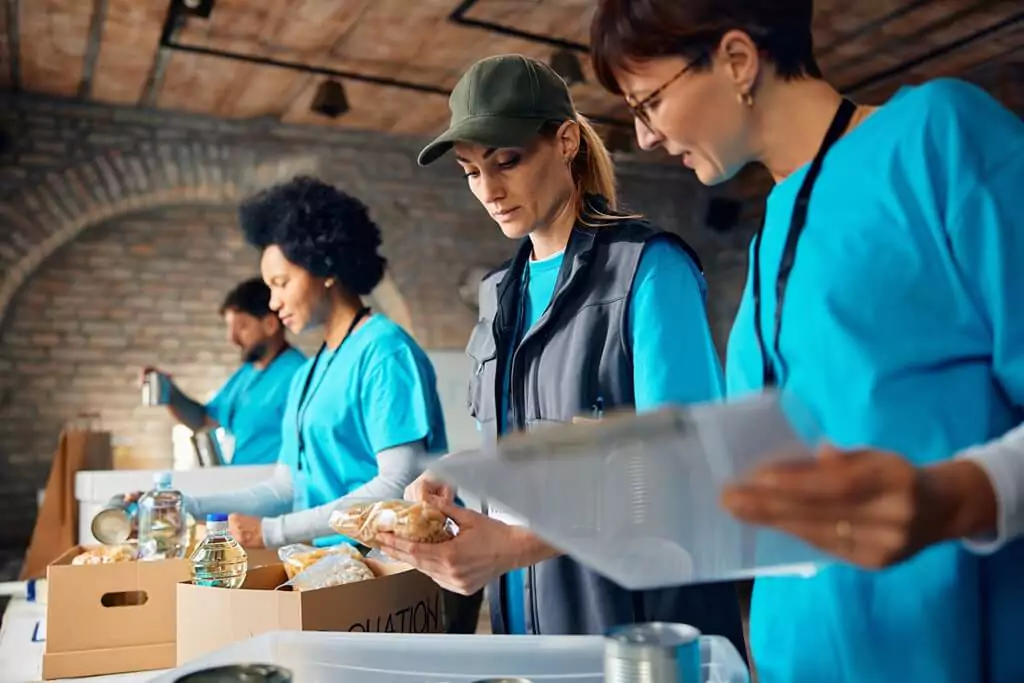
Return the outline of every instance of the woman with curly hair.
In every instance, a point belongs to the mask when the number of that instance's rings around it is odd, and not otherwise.
[[[248,241],[260,251],[262,277],[271,290],[270,307],[293,334],[318,328],[323,340],[318,352],[295,373],[284,414],[281,451],[276,473],[269,481],[241,491],[190,498],[188,504],[193,513],[232,512],[232,533],[246,547],[273,547],[313,538],[320,544],[338,541],[327,522],[332,511],[357,498],[401,498],[404,488],[418,475],[417,462],[420,455],[444,452],[448,446],[434,370],[425,353],[403,329],[384,316],[370,312],[362,301],[383,278],[386,261],[378,252],[381,234],[362,202],[314,178],[299,177],[264,191],[242,204],[240,223]]]

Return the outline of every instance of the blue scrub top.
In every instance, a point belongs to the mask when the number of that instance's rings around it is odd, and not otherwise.
[[[683,404],[720,399],[724,394],[724,379],[708,323],[705,306],[706,282],[693,261],[678,247],[665,241],[655,241],[646,246],[641,256],[630,299],[628,323],[633,352],[635,404],[637,412],[653,410],[668,404]],[[547,259],[529,262],[522,337],[539,320],[552,299],[564,254],[560,253]],[[505,611],[509,634],[526,634],[522,569],[507,574]],[[506,376],[504,393],[508,396],[508,380]]]
[[[284,417],[281,462],[292,469],[296,497],[294,507],[296,511],[325,504],[343,496],[374,478],[378,472],[376,453],[409,443],[424,442],[427,452],[441,454],[447,450],[446,431],[437,389],[435,371],[425,353],[401,327],[382,315],[372,315],[336,350],[325,349],[316,365],[305,400],[302,431],[305,448],[300,467],[297,425],[298,401],[314,359],[310,359],[295,374]]]
[[[257,368],[251,363],[245,363],[234,373],[206,406],[206,413],[234,436],[235,442],[231,465],[261,465],[277,463],[281,448],[281,423],[293,376],[306,359],[300,351],[290,347],[280,354],[264,369]]]
[[[812,411],[828,439],[842,447],[873,446],[901,453],[919,465],[947,459],[964,447],[990,440],[1021,421],[1024,402],[1024,124],[981,90],[957,81],[943,80],[904,90],[838,142],[826,158],[813,194],[785,301],[780,347],[788,373],[779,382]],[[955,542],[929,549],[897,567],[874,573],[839,565],[811,578],[766,578],[756,580],[750,626],[752,648],[762,682],[812,683],[1024,681],[1024,648],[1011,642],[1006,626],[1024,614],[1024,565],[1019,542],[991,558],[972,557]],[[763,336],[771,341],[776,304],[774,284],[796,194],[806,172],[805,166],[777,185],[769,197],[761,251]],[[730,398],[761,390],[761,360],[754,333],[749,276],[728,348],[727,373]]]

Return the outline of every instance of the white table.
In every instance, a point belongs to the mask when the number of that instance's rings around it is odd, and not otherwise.
[[[8,604],[0,631],[0,680],[4,683],[40,683],[42,679],[42,663],[45,633],[45,605],[16,598]],[[149,682],[164,671],[150,671],[136,673],[61,680],[69,683],[138,683]]]

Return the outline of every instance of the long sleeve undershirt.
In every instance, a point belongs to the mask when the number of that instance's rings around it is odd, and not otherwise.
[[[223,493],[186,498],[186,507],[198,520],[211,513],[235,513],[263,518],[262,523],[264,544],[271,548],[287,544],[336,534],[327,523],[332,512],[360,499],[401,499],[405,489],[420,473],[419,459],[427,453],[422,441],[384,450],[377,454],[378,473],[374,478],[340,498],[320,506],[300,511],[293,511],[294,485],[290,469],[280,464],[267,480],[246,489]]]
[[[991,553],[1001,548],[1007,542],[1024,533],[1024,424],[993,441],[964,450],[956,456],[972,460],[986,472],[996,494],[998,517],[996,533],[993,537],[968,539],[965,544],[973,551],[980,553]]]

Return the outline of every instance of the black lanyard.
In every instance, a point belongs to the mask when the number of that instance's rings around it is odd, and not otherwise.
[[[773,351],[784,374],[785,364],[779,349],[783,307],[790,275],[794,266],[797,244],[806,225],[810,197],[819,174],[824,158],[834,144],[846,131],[856,110],[856,104],[844,98],[838,109],[797,193],[775,285],[776,303],[773,334]],[[763,387],[777,387],[779,376],[768,354],[762,331],[760,254],[762,234],[764,229],[763,223],[754,239],[752,296],[754,309],[754,329],[761,356]]]
[[[316,355],[305,380],[297,404],[296,428],[298,443],[297,466],[300,471],[302,467],[305,446],[302,428],[304,417],[321,383],[328,373],[331,364],[345,342],[350,336],[359,322],[371,312],[367,306],[357,312],[341,341],[328,360],[323,372],[312,392],[310,392],[312,380],[323,353],[327,346],[326,340],[321,346]]]

